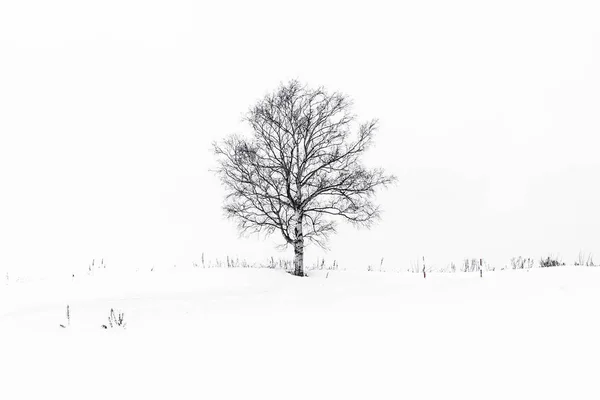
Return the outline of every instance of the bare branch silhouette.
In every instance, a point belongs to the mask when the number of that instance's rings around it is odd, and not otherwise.
[[[352,103],[345,95],[338,93],[329,94],[324,88],[311,89],[293,80],[265,97],[249,110],[244,120],[252,127],[253,136],[249,139],[234,135],[213,146],[220,165],[216,171],[227,191],[224,207],[227,216],[236,220],[242,233],[281,233],[286,243],[295,246],[295,274],[303,276],[303,252],[305,239],[324,248],[330,235],[336,232],[335,218],[339,217],[358,226],[370,226],[380,215],[380,209],[373,201],[375,189],[392,184],[396,178],[380,169],[368,169],[361,164],[361,156],[372,144],[377,125],[376,119],[357,125],[355,116],[351,113]]]

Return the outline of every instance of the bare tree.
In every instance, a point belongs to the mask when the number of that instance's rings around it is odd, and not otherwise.
[[[339,93],[329,93],[323,88],[311,89],[294,80],[265,97],[249,110],[244,119],[252,128],[252,139],[247,139],[234,135],[213,146],[219,165],[216,171],[227,191],[224,207],[227,216],[236,220],[242,233],[281,233],[286,244],[294,247],[294,274],[302,277],[305,239],[324,247],[330,234],[335,232],[335,216],[360,226],[369,226],[380,214],[380,209],[372,202],[376,188],[386,186],[396,181],[394,176],[385,174],[382,169],[367,169],[360,163],[360,157],[372,144],[377,125],[376,119],[359,125],[351,112],[352,104],[348,97]]]

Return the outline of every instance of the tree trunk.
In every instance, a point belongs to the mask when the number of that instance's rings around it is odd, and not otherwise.
[[[297,212],[296,215],[295,238],[294,241],[294,275],[299,276],[304,276],[303,262],[304,250],[304,241],[302,227],[302,215]]]

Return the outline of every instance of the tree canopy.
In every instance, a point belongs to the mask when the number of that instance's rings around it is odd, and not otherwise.
[[[372,120],[358,124],[352,110],[352,102],[348,97],[337,92],[329,94],[324,88],[311,89],[294,80],[265,97],[250,109],[244,118],[253,131],[250,138],[233,135],[214,145],[214,151],[218,159],[217,173],[226,189],[224,208],[226,215],[236,221],[243,233],[271,233],[280,232],[286,243],[295,247],[295,272],[302,276],[304,239],[325,247],[328,238],[336,229],[336,219],[342,219],[359,226],[370,226],[380,215],[380,209],[373,201],[376,188],[391,185],[396,178],[380,169],[367,169],[361,162],[361,156],[372,144],[378,121]]]

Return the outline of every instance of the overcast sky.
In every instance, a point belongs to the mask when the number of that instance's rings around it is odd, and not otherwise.
[[[500,267],[516,255],[538,257],[553,253],[572,263],[580,250],[600,253],[600,10],[597,1],[368,1],[362,5],[344,1],[243,1],[231,2],[106,0],[102,1],[54,1],[4,0],[0,5],[0,270],[18,274],[84,270],[93,258],[104,258],[113,268],[189,265],[204,253],[207,259],[228,255],[256,261],[271,257],[292,257],[292,251],[277,253],[280,237],[240,239],[233,223],[224,219],[220,209],[223,191],[210,169],[214,164],[209,144],[232,133],[249,133],[240,116],[262,96],[291,78],[351,95],[359,118],[381,120],[376,145],[365,160],[369,165],[385,167],[400,178],[397,186],[380,193],[383,219],[369,231],[342,226],[325,256],[349,268],[364,268],[385,258],[385,265],[406,266],[423,255],[431,264],[442,265],[465,258],[483,258]],[[322,250],[307,248],[307,262],[323,255]]]

